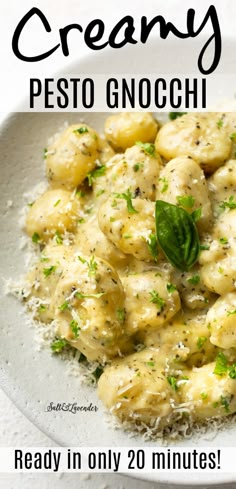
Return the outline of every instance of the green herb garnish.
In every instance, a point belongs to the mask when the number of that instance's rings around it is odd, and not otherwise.
[[[116,193],[114,194],[116,198],[122,199],[126,200],[127,204],[127,209],[130,214],[138,213],[138,211],[133,207],[132,200],[134,198],[130,190],[128,189],[126,193]]]
[[[163,186],[162,184],[162,187],[160,191],[162,192],[160,193],[165,193],[168,189],[169,184],[167,178],[163,177],[161,178],[159,178],[159,182],[162,182]]]
[[[150,292],[149,293],[151,297],[150,302],[155,304],[161,312],[162,312],[166,304],[165,300],[164,299],[160,297],[159,293],[155,290],[154,290]]]
[[[223,237],[219,239],[219,242],[223,245],[229,244],[228,243],[228,239],[224,237]]]
[[[104,165],[102,165],[98,167],[94,169],[94,170],[87,174],[88,184],[90,186],[92,186],[94,181],[99,177],[104,175],[106,171],[106,166]]]
[[[70,326],[71,330],[75,337],[76,338],[78,338],[79,334],[80,328],[77,321],[76,320],[72,320],[70,324]]]
[[[176,391],[178,390],[177,379],[176,377],[172,376],[168,376],[167,379],[168,382],[175,392]]]
[[[148,249],[154,260],[155,262],[157,259],[158,255],[157,238],[155,234],[150,234],[148,240]]]
[[[32,242],[38,244],[40,240],[40,237],[38,233],[34,232],[32,236]]]
[[[236,208],[236,202],[234,200],[234,196],[232,196],[234,195],[230,196],[228,202],[227,201],[223,201],[219,206],[221,209],[227,209],[225,208],[234,209]]]
[[[186,208],[190,208],[190,209],[194,206],[195,200],[195,198],[194,197],[190,195],[191,196],[181,196],[177,197],[177,200],[178,204]]]
[[[200,248],[199,236],[196,226],[192,217],[187,211],[180,207],[158,200],[156,203],[156,211],[155,215],[156,221],[156,230],[158,242],[163,252],[167,258],[174,267],[183,271],[187,271],[195,264],[198,259]]]
[[[186,114],[188,113],[186,112],[170,112],[169,115],[169,119],[171,120],[175,120],[180,117],[181,117]]]
[[[126,320],[125,319],[126,312],[124,308],[118,308],[116,312],[117,317],[120,322],[122,323]]]
[[[200,276],[198,275],[193,275],[193,276],[187,279],[187,283],[188,282],[191,284],[196,285],[200,283]]]
[[[152,156],[155,154],[155,145],[152,143],[144,143],[140,141],[139,141],[135,143],[137,146],[141,147],[141,148],[147,155]]]
[[[220,403],[224,408],[227,413],[231,412],[230,411],[230,407],[231,397],[226,397],[222,395],[221,395],[220,399]]]
[[[191,213],[191,216],[192,218],[195,223],[198,222],[202,215],[202,210],[203,209],[199,208],[197,209]]]
[[[56,231],[55,235],[55,239],[57,244],[60,245],[63,243],[63,239],[59,231]]]
[[[177,288],[174,284],[170,283],[169,282],[166,286],[168,293],[172,293],[176,291],[177,289]]]
[[[66,310],[70,309],[70,305],[68,301],[66,301],[62,304],[60,305],[62,306],[59,306],[60,311],[62,311],[62,312]]]
[[[51,345],[51,350],[55,353],[60,353],[65,347],[69,345],[69,344],[66,339],[62,338],[54,340],[52,344]]]
[[[83,126],[79,128],[74,130],[73,132],[76,133],[82,134],[87,133],[89,132],[87,127],[85,126]]]
[[[76,297],[80,299],[91,298],[98,298],[102,297],[105,293],[105,292],[94,294],[84,294],[78,291],[76,291],[75,296]]]
[[[198,349],[202,349],[202,348],[207,340],[207,337],[203,336],[199,337],[198,336],[197,345]]]
[[[43,273],[45,277],[46,277],[50,276],[54,271],[55,273],[55,271],[57,267],[53,265],[51,267],[45,268],[43,269]]]
[[[227,363],[227,359],[224,354],[223,352],[220,352],[217,354],[215,367],[213,373],[219,376],[221,376],[227,373],[228,367]]]

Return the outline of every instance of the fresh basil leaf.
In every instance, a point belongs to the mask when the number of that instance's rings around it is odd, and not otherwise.
[[[156,231],[159,244],[163,252],[172,265],[176,268],[182,271],[187,271],[195,264],[198,259],[200,249],[200,245],[198,233],[195,223],[191,215],[182,208],[160,200],[159,199],[156,203],[155,217],[156,219]]]

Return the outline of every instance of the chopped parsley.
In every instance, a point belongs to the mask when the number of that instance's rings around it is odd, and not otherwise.
[[[222,118],[218,120],[216,124],[218,128],[222,128],[224,124],[224,122]]]
[[[219,239],[219,242],[223,245],[229,244],[228,243],[228,239],[224,237],[223,237]]]
[[[236,365],[235,363],[230,366],[228,368],[229,377],[232,379],[236,379]]]
[[[220,209],[224,209],[228,208],[231,209],[235,209],[236,207],[236,203],[234,199],[234,197],[232,194],[229,198],[228,202],[226,201],[221,201],[223,202],[219,205]]]
[[[172,293],[176,291],[177,289],[177,288],[174,284],[170,283],[169,282],[166,286],[166,288],[168,292],[168,293]]]
[[[136,163],[133,167],[134,172],[137,172],[141,169],[139,168],[143,168],[144,164],[143,166],[143,163]]]
[[[186,114],[188,113],[186,112],[170,112],[169,115],[169,119],[171,120],[175,120],[180,117],[181,117]]]
[[[229,311],[227,312],[227,316],[236,315],[236,308],[235,310]]]
[[[201,394],[200,394],[202,399],[205,400],[208,398],[208,394],[205,392],[201,392]]]
[[[154,261],[156,261],[158,256],[157,237],[156,234],[150,234],[148,240],[148,249],[150,253],[154,259]]]
[[[43,312],[46,311],[47,308],[46,307],[44,304],[40,304],[39,308],[39,312]]]
[[[210,249],[210,245],[206,244],[202,244],[201,243],[200,248],[201,251],[208,250]]]
[[[236,133],[232,133],[230,136],[231,141],[235,141],[236,139]]]
[[[76,320],[72,320],[70,324],[70,326],[71,330],[75,337],[76,338],[78,338],[79,334],[80,328],[77,321]]]
[[[200,221],[198,220],[201,218],[202,214],[202,210],[203,209],[199,208],[195,210],[191,213],[191,216],[194,222]]]
[[[223,352],[220,352],[217,354],[215,367],[213,373],[219,376],[221,376],[227,373],[228,367],[227,363],[227,359]]]
[[[98,266],[96,260],[95,262],[95,258],[94,255],[93,255],[87,264],[88,264],[89,271],[88,274],[89,276],[93,276],[96,275],[97,269]]]
[[[116,312],[117,317],[120,322],[122,323],[126,320],[125,319],[126,312],[124,308],[118,308]]]
[[[32,236],[32,242],[37,244],[38,242],[39,244],[40,238],[40,237],[38,233],[36,232],[34,232]]]
[[[167,379],[168,382],[175,392],[176,391],[178,390],[177,379],[176,377],[172,376],[168,376]]]
[[[77,196],[75,197],[81,198],[85,197],[85,192],[81,190],[77,190],[75,195]]]
[[[40,260],[42,262],[48,262],[49,260],[49,258],[42,254]]]
[[[187,283],[188,282],[193,285],[196,285],[200,283],[200,275],[193,275],[193,276],[187,279]]]
[[[63,338],[59,338],[54,340],[51,345],[51,350],[55,353],[60,353],[68,344],[67,340]]]
[[[127,209],[130,214],[138,213],[138,212],[133,206],[132,202],[132,198],[134,198],[129,188],[126,193],[116,193],[114,194],[116,198],[122,199],[126,200],[127,204]]]
[[[80,298],[78,299],[93,298],[98,298],[102,297],[105,293],[104,292],[95,294],[84,294],[78,291],[75,293],[75,297]]]
[[[55,272],[57,267],[54,265],[50,266],[52,267],[45,268],[43,269],[43,273],[45,277],[49,277],[53,272]]]
[[[94,170],[87,174],[88,184],[90,186],[92,186],[94,181],[99,177],[104,175],[106,171],[106,166],[104,165],[102,165],[98,167],[94,169]]]
[[[98,190],[97,194],[96,192],[96,197],[98,197],[106,192],[105,191],[104,189],[99,189],[101,190]]]
[[[62,312],[66,310],[70,309],[70,305],[68,301],[66,301],[62,304],[60,305],[62,306],[59,306],[60,311],[62,311]]]
[[[156,291],[154,290],[150,292],[149,293],[151,297],[150,302],[156,304],[156,305],[159,309],[161,313],[162,312],[164,307],[165,307],[166,303],[164,299],[160,297],[159,293]]]
[[[199,336],[201,337],[198,337],[197,341],[197,345],[198,349],[202,349],[202,348],[207,340],[207,337],[203,336]]]
[[[161,178],[159,178],[159,182],[163,182],[161,183],[163,184],[161,190],[160,188],[161,193],[165,193],[168,189],[169,184],[167,178],[163,177]]]
[[[186,208],[187,208],[191,209],[194,205],[195,201],[195,199],[194,197],[190,195],[191,196],[178,196],[177,199],[178,204]]]
[[[57,244],[60,245],[63,243],[63,239],[59,231],[56,231],[55,235],[55,239]]]
[[[48,149],[46,148],[44,148],[43,153],[43,159],[46,159],[47,157]]]
[[[59,199],[55,202],[54,207],[57,207],[61,201],[61,199]]]
[[[78,256],[79,261],[82,263],[87,265],[89,270],[88,273],[89,277],[90,276],[96,275],[97,268],[98,266],[94,256],[94,254],[89,261],[80,256]]]
[[[221,395],[220,399],[220,403],[224,408],[227,413],[231,412],[230,411],[230,407],[231,397],[226,397],[222,395]]]
[[[82,134],[87,133],[89,132],[87,127],[86,126],[82,126],[79,128],[74,130],[73,132],[76,133]]]
[[[152,156],[155,154],[155,145],[152,143],[144,143],[140,141],[139,141],[135,143],[137,146],[141,147],[141,148],[147,155]]]
[[[156,366],[154,365],[156,364],[152,361],[148,361],[150,362],[147,362],[147,366],[152,367]]]

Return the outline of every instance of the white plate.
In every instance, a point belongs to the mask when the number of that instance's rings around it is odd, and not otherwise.
[[[1,293],[0,323],[1,327],[0,356],[0,382],[4,390],[23,413],[44,432],[61,445],[74,446],[141,446],[145,442],[140,438],[130,439],[123,431],[116,431],[107,425],[104,419],[102,405],[98,402],[95,389],[85,386],[81,388],[77,379],[66,375],[64,363],[58,357],[49,355],[47,351],[36,352],[34,340],[34,330],[29,328],[22,313],[22,306],[12,296],[5,296]],[[18,222],[19,212],[23,205],[23,193],[31,188],[39,181],[43,174],[42,153],[49,136],[55,133],[65,120],[71,123],[76,123],[82,118],[80,114],[56,113],[46,114],[14,113],[2,124],[0,143],[1,173],[0,189],[1,237],[0,260],[2,278],[19,277],[24,271],[24,252],[19,249],[21,233]],[[119,50],[114,57],[114,51],[106,51],[95,56],[90,56],[80,63],[79,68],[76,64],[70,68],[70,73],[102,73],[109,69],[109,73],[139,72],[142,63],[142,72],[154,72],[156,66],[160,66],[166,56],[166,47],[169,46],[169,58],[173,64],[171,69],[176,73],[181,71],[182,60],[178,56],[180,51],[176,43],[150,43],[146,46],[134,46],[126,50]],[[170,474],[144,474],[140,477],[158,482],[191,485],[233,482],[236,478],[229,474],[199,474],[194,481],[192,474]],[[56,402],[76,402],[81,405],[86,405],[91,402],[99,406],[98,413],[87,413],[73,414],[60,412],[56,413],[46,413],[46,408],[50,401]],[[177,444],[184,446],[231,446],[235,445],[236,429],[225,432],[219,432],[214,441],[200,440],[190,440]],[[82,116],[89,124],[101,131],[106,114],[90,113]],[[191,64],[193,50],[190,43],[184,54],[186,70]],[[9,200],[13,200],[13,207],[8,209],[7,204]],[[231,57],[233,45],[229,43],[228,52]],[[228,69],[231,58],[225,61]],[[162,72],[168,72],[169,65]]]

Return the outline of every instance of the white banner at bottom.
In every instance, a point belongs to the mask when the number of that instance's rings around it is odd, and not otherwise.
[[[118,447],[54,447],[50,448],[38,447],[21,447],[15,448],[5,447],[0,447],[0,472],[10,473],[21,472],[27,473],[44,472],[54,473],[67,472],[94,473],[105,472],[133,474],[143,472],[141,473],[165,472],[172,471],[176,472],[221,473],[236,473],[235,461],[236,457],[236,447],[209,448],[179,447],[148,447],[142,448]]]

